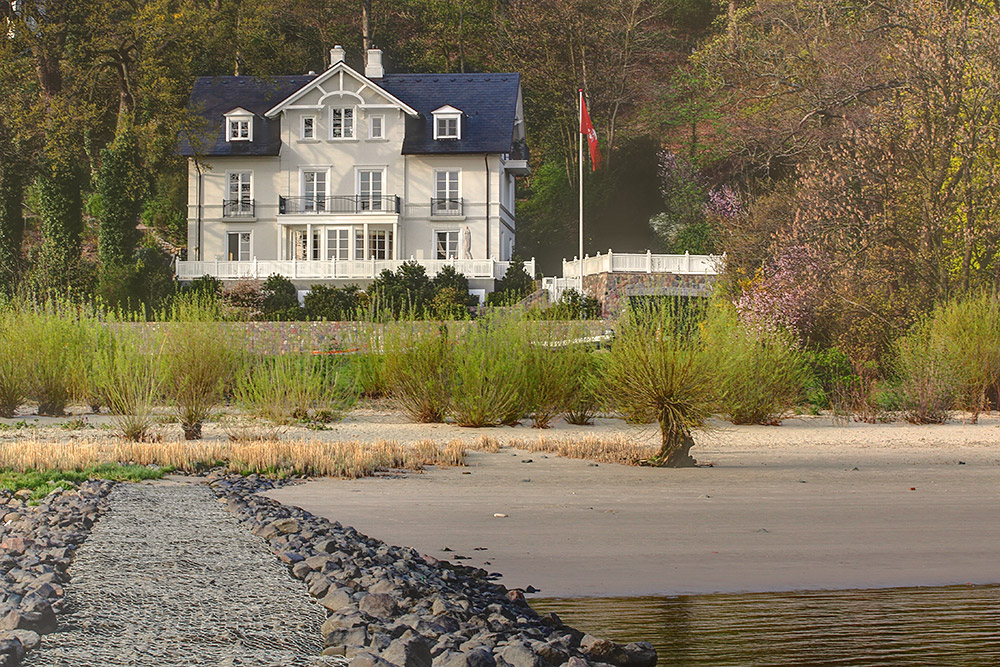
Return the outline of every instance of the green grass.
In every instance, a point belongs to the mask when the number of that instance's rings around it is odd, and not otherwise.
[[[16,472],[8,469],[0,470],[0,488],[15,492],[22,489],[32,490],[31,500],[39,500],[57,488],[70,489],[90,479],[101,479],[132,482],[153,479],[160,479],[169,470],[165,468],[152,468],[136,465],[112,463],[104,463],[74,470],[53,470]]]

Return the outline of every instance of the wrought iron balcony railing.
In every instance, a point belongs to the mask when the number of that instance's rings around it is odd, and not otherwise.
[[[431,198],[431,214],[435,216],[459,216],[463,215],[463,198]]]
[[[326,197],[285,197],[279,196],[279,214],[356,214],[381,213],[398,214],[400,210],[400,198],[394,195],[380,196],[354,195],[343,195]]]
[[[255,217],[255,200],[251,199],[249,200],[242,199],[238,200],[223,200],[223,218],[250,218]]]

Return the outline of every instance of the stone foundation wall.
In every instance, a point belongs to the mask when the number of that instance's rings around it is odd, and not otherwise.
[[[619,313],[629,297],[636,296],[656,296],[667,295],[704,296],[710,293],[712,283],[717,276],[705,275],[684,275],[664,273],[647,273],[643,272],[625,273],[616,272],[584,276],[584,292],[598,299],[602,306],[602,314],[604,318],[614,317]]]

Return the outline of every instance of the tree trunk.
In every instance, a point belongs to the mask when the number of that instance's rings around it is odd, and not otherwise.
[[[13,291],[19,274],[24,228],[23,201],[24,197],[24,182],[23,166],[18,160],[9,159],[0,168],[0,291]]]
[[[365,65],[367,65],[367,52],[372,46],[371,19],[372,5],[371,0],[362,0],[362,31],[364,58]]]
[[[651,460],[652,464],[661,467],[670,467],[675,468],[696,466],[698,462],[689,454],[690,450],[695,444],[690,432],[686,427],[672,427],[661,423],[661,435],[662,439],[661,448],[657,455]]]

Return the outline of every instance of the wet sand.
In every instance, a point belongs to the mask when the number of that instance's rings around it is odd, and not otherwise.
[[[274,491],[272,497],[353,526],[376,538],[412,547],[438,558],[469,557],[459,562],[501,572],[508,588],[535,586],[543,597],[666,595],[691,593],[924,586],[1000,582],[1000,420],[993,416],[978,424],[917,427],[902,424],[833,426],[827,418],[788,419],[782,427],[724,427],[698,436],[694,456],[714,467],[679,470],[635,468],[505,450],[498,454],[471,453],[468,468],[434,469],[422,474],[351,481],[319,480]],[[622,433],[621,423],[596,429]],[[377,420],[371,421],[372,439],[379,437]],[[529,429],[515,429],[517,437],[533,436]],[[494,429],[500,438],[513,430]]]

